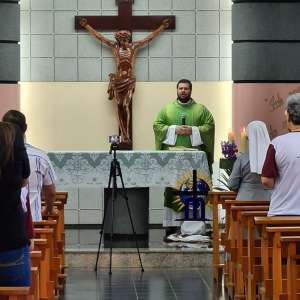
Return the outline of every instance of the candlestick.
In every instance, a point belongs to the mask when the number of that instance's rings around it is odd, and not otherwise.
[[[244,126],[241,130],[240,135],[240,143],[239,152],[244,153],[247,151],[247,136],[246,129]]]
[[[228,140],[231,144],[232,143],[235,141],[235,136],[233,132],[229,132],[228,135]]]

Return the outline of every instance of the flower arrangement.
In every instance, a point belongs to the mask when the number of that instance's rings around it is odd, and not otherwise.
[[[222,141],[221,144],[222,153],[225,158],[225,159],[234,160],[236,159],[236,155],[238,151],[238,150],[237,146],[233,140],[231,141]]]
[[[222,153],[224,157],[220,159],[219,165],[220,169],[224,170],[225,171],[221,173],[220,178],[218,181],[223,184],[224,187],[228,190],[230,190],[227,183],[233,168],[234,163],[237,157],[238,149],[237,145],[235,143],[234,138],[234,134],[229,132],[228,137],[228,141],[222,141],[221,144]]]

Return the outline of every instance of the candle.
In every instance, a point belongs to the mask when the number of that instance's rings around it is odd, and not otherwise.
[[[244,126],[241,130],[240,139],[240,147],[239,152],[244,153],[246,152],[247,146],[247,138],[246,129]]]
[[[228,135],[228,141],[231,143],[233,143],[235,139],[235,136],[233,132],[229,132]]]

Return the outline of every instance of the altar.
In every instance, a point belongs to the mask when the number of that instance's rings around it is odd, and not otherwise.
[[[66,224],[99,224],[102,220],[104,201],[104,190],[108,184],[110,164],[113,157],[108,151],[72,152],[49,152],[48,154],[56,173],[57,179],[57,189],[61,190],[65,190],[69,192],[69,200],[65,211],[66,219]],[[201,151],[117,151],[117,158],[120,164],[123,176],[124,183],[126,188],[137,188],[144,187],[149,188],[149,220],[147,220],[149,224],[161,224],[163,211],[163,191],[166,186],[176,187],[177,181],[184,177],[187,173],[195,169],[199,170],[205,175],[209,175],[209,170],[205,152]],[[122,186],[118,177],[118,187]]]
[[[154,187],[175,186],[178,179],[190,170],[196,169],[208,175],[209,171],[205,152],[201,151],[117,151],[117,159],[119,160],[123,176],[124,183],[127,188],[134,187]],[[108,151],[100,151],[96,152],[48,152],[49,157],[52,162],[56,172],[57,178],[57,183],[66,187],[79,187],[107,186],[112,156]]]

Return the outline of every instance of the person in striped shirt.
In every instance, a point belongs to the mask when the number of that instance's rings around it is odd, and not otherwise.
[[[46,153],[40,149],[33,146],[27,143],[25,143],[26,150],[29,158],[31,172],[28,186],[24,187],[22,191],[22,202],[26,202],[26,197],[29,192],[30,206],[33,221],[38,221],[42,219],[42,214],[50,214],[54,213],[53,208],[53,203],[55,200],[56,189],[55,185],[56,177],[53,167]],[[3,121],[13,123],[19,127],[24,135],[24,137],[27,129],[26,117],[20,111],[14,110],[8,110],[3,117]],[[44,211],[42,211],[41,202],[42,194],[46,205]]]

